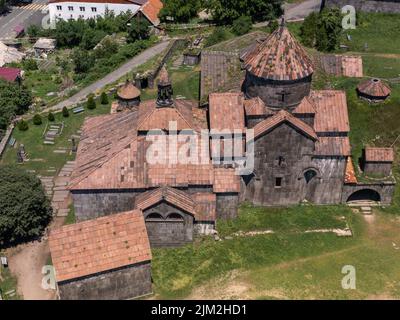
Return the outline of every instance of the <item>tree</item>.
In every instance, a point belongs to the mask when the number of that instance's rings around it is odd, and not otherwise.
[[[91,29],[87,29],[84,33],[80,45],[83,49],[88,50],[93,49],[107,34],[102,30]]]
[[[107,105],[109,102],[109,100],[107,95],[104,91],[103,93],[102,91],[100,99],[100,103],[103,105]]]
[[[205,47],[208,47],[218,43],[224,41],[228,39],[229,35],[225,27],[217,27],[213,33],[207,38],[205,43]]]
[[[307,16],[304,21],[300,28],[300,36],[302,43],[306,46],[310,47],[314,47],[316,43],[317,25],[318,17],[317,13],[313,12]]]
[[[22,120],[19,121],[17,127],[18,125],[18,129],[21,131],[27,131],[29,128],[28,123],[26,121],[22,119]]]
[[[27,29],[27,33],[30,38],[36,38],[40,35],[41,31],[41,29],[35,24],[30,25]]]
[[[23,62],[23,68],[27,71],[33,71],[38,70],[38,65],[36,61],[37,60],[31,59],[25,59]]]
[[[35,114],[33,118],[33,124],[36,125],[41,125],[42,123],[42,119],[40,115],[39,114]]]
[[[78,73],[85,73],[90,70],[93,66],[94,64],[94,60],[93,56],[89,54],[90,53],[86,50],[80,49],[75,49],[72,54],[72,59],[75,65],[75,72]]]
[[[7,2],[6,0],[0,0],[0,14],[1,14],[7,11],[8,7]]]
[[[52,122],[55,121],[55,117],[53,113],[51,111],[48,115],[48,121]]]
[[[11,244],[31,239],[41,235],[52,217],[52,209],[46,196],[40,180],[35,176],[14,166],[0,166],[0,243],[7,244]]]
[[[317,24],[316,41],[316,46],[318,50],[323,51],[333,51],[338,48],[340,41],[341,34],[342,30],[341,24],[342,16],[340,10],[336,8],[330,9],[324,9],[320,14],[318,18]]]
[[[91,110],[96,108],[96,103],[93,96],[94,95],[90,95],[87,101],[86,106],[87,108]]]
[[[282,7],[283,1],[281,0],[238,0],[234,1],[230,0],[210,0],[205,3],[206,8],[210,11],[214,20],[220,24],[230,24],[241,16],[243,15],[251,17],[253,22],[262,21],[268,21],[280,17],[283,13]]]
[[[150,23],[145,19],[141,19],[133,18],[131,22],[128,31],[128,39],[127,37],[128,42],[135,42],[133,41],[148,39],[149,37],[149,31]]]
[[[252,28],[252,22],[251,17],[247,16],[241,16],[233,22],[232,29],[235,34],[239,36],[248,33]]]
[[[62,113],[63,117],[69,117],[69,109],[68,111],[67,107],[64,106],[62,110]]]
[[[164,5],[159,14],[160,20],[164,22],[167,22],[169,18],[173,18],[173,22],[180,23],[188,22],[191,18],[196,17],[200,6],[200,0],[164,0]]]

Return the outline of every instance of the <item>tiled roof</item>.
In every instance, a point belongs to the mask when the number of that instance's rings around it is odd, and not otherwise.
[[[166,186],[162,187],[148,191],[137,196],[135,204],[136,208],[143,211],[155,205],[164,200],[177,207],[193,215],[197,214],[196,213],[195,208],[195,202],[189,194],[184,191],[173,188]]]
[[[343,76],[350,77],[362,77],[363,75],[363,70],[362,57],[360,56],[342,56],[342,68]]]
[[[313,102],[310,97],[304,97],[300,104],[294,109],[293,113],[296,114],[315,114],[316,110]]]
[[[366,147],[365,150],[365,161],[370,162],[393,162],[394,160],[394,155],[393,148],[384,148],[370,147]]]
[[[254,137],[255,139],[263,134],[268,131],[273,129],[282,123],[285,122],[289,123],[305,134],[315,140],[319,139],[316,134],[312,128],[302,121],[298,119],[291,114],[284,110],[281,110],[273,116],[268,118],[257,124],[254,128]]]
[[[215,221],[216,219],[216,196],[214,193],[208,192],[200,192],[192,195],[194,199],[196,206],[195,204],[196,212],[196,220],[199,221]]]
[[[245,125],[244,108],[243,104],[244,100],[243,93],[212,93],[209,97],[209,105],[210,127],[211,130],[230,130],[232,133],[234,129],[244,130]]]
[[[311,101],[313,101],[316,111],[314,123],[314,128],[316,132],[349,132],[350,130],[346,97],[345,91],[329,90],[311,91]]]
[[[240,192],[240,176],[236,174],[236,170],[233,168],[214,168],[214,180],[213,191],[216,193],[225,193],[229,192],[238,193]]]
[[[5,67],[0,67],[0,78],[7,81],[12,82],[16,81],[16,80],[21,74],[21,69],[17,68]]]
[[[329,74],[338,76],[357,77],[363,77],[363,73],[362,56],[349,56],[330,54],[324,54],[322,55],[316,55],[317,62],[319,62],[323,70]]]
[[[273,113],[264,103],[259,97],[254,97],[256,98],[248,99],[244,100],[244,105],[246,116],[255,116],[272,115]]]
[[[147,0],[49,0],[49,3],[54,3],[71,2],[84,3],[82,2],[91,3],[101,3],[108,4],[106,3],[115,4],[131,4],[142,5],[147,2],[145,1]]]
[[[171,83],[168,72],[166,68],[165,64],[164,64],[161,69],[159,73],[158,80],[160,85],[161,84],[165,85],[167,84],[171,84]]]
[[[351,153],[349,137],[319,137],[317,142],[315,146],[315,155],[326,156],[349,156]]]
[[[117,92],[118,96],[123,99],[128,100],[137,98],[141,95],[140,91],[131,81],[127,80],[125,84],[120,87]]]
[[[372,97],[386,97],[390,95],[391,91],[388,85],[387,85],[379,79],[370,79],[360,83],[357,87],[357,89],[359,92]]]
[[[347,158],[345,176],[344,183],[349,184],[357,184],[358,181],[357,180],[355,173],[353,162],[351,157],[349,157]]]
[[[49,238],[49,242],[52,261],[56,271],[56,278],[58,282],[74,279],[131,265],[152,260],[149,242],[142,212],[138,210],[131,211],[107,216],[87,221],[69,225],[51,231]]]
[[[172,121],[177,122],[177,131],[188,129],[196,130],[196,131],[207,128],[206,113],[198,110],[194,111],[197,107],[197,102],[188,100],[175,100],[173,105],[169,107],[157,107],[157,106],[154,100],[142,102],[139,106],[139,110],[138,131],[147,131],[157,129],[168,130]]]
[[[160,23],[160,21],[158,17],[160,11],[163,7],[163,5],[162,1],[158,0],[148,0],[142,7],[141,9],[140,9],[147,18],[154,26],[158,26]]]
[[[257,46],[254,50],[249,52],[242,57],[245,64],[246,70],[258,77],[275,80],[292,80],[301,79],[310,75],[313,73],[313,67],[312,62],[305,51],[299,43],[295,40],[286,27],[282,26],[269,35],[266,40]]]

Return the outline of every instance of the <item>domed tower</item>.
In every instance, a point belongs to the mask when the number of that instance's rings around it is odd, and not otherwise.
[[[271,34],[265,40],[243,56],[243,60],[246,71],[246,76],[244,84],[244,91],[247,98],[251,98],[260,97],[268,107],[275,109],[285,109],[289,111],[293,110],[302,100],[306,96],[310,93],[313,70],[313,63],[303,48],[293,37],[283,23],[280,27]]]
[[[131,81],[127,80],[126,80],[125,84],[118,88],[117,93],[119,107],[122,109],[125,108],[130,108],[128,109],[138,106],[140,103],[140,90],[135,87]]]

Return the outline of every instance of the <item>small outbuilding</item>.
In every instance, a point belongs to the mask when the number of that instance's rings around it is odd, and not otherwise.
[[[364,173],[368,175],[369,174],[388,176],[391,174],[392,166],[394,159],[394,153],[393,148],[386,148],[366,147],[364,153]]]
[[[368,101],[373,102],[381,102],[385,100],[390,96],[391,90],[388,85],[387,85],[379,79],[375,78],[361,82],[357,87],[357,92],[359,97]]]
[[[140,103],[140,96],[141,92],[140,91],[131,81],[127,80],[125,84],[120,87],[117,91],[118,103],[118,107],[117,111],[122,111],[123,109],[137,107]]]
[[[140,210],[134,210],[65,226],[51,232],[49,239],[50,251],[55,271],[59,297],[64,300],[113,300],[137,298],[152,293],[151,272],[151,252],[143,215]]]
[[[0,79],[2,79],[9,82],[16,82],[20,83],[22,80],[23,75],[23,71],[22,70],[18,68],[6,67],[0,67]]]
[[[48,55],[47,54],[51,53],[55,50],[56,46],[56,41],[55,39],[47,38],[39,38],[36,42],[33,47],[35,52],[35,56],[38,57],[42,56],[44,54]]]

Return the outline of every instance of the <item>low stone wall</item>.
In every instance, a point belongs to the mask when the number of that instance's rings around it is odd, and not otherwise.
[[[374,1],[366,0],[323,0],[323,6],[328,7],[337,7],[341,8],[347,5],[352,5],[357,11],[368,12],[375,12],[396,13],[400,13],[400,0],[381,1],[381,0]]]
[[[380,183],[378,182],[376,183],[368,183],[348,184],[344,185],[342,195],[342,203],[346,203],[351,195],[359,191],[366,190],[370,190],[374,191],[378,193],[380,197],[380,203],[386,205],[390,205],[392,201],[395,189],[395,182],[384,182]]]
[[[85,277],[70,281],[59,282],[58,287],[61,300],[117,300],[130,299],[152,293],[151,270],[151,265],[149,261],[144,263],[134,265]]]
[[[0,143],[0,157],[1,157],[5,149],[13,131],[14,127],[15,126],[11,124],[7,129],[3,138]]]

